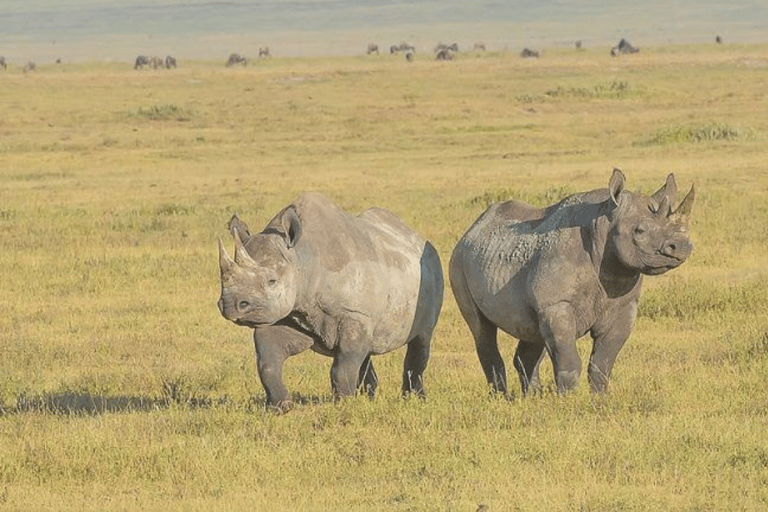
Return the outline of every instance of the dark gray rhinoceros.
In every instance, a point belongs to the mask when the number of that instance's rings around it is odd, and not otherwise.
[[[673,175],[669,175],[665,185],[651,196],[624,191],[625,177],[620,170],[614,169],[608,188],[572,195],[542,210],[516,200],[492,204],[460,239],[451,257],[449,272],[452,289],[462,314],[474,337],[478,356],[487,379],[496,391],[507,393],[506,370],[497,345],[497,328],[520,340],[513,360],[525,395],[539,389],[538,366],[546,350],[553,364],[557,388],[560,392],[575,388],[581,371],[581,362],[576,349],[576,340],[589,332],[594,340],[588,370],[592,391],[602,392],[606,389],[615,358],[633,329],[643,275],[657,275],[679,266],[691,254],[693,247],[688,234],[688,226],[695,195],[694,187],[675,210],[676,185]]]
[[[378,381],[370,357],[408,345],[404,363],[402,391],[423,395],[423,374],[428,360],[432,335],[442,306],[443,280],[440,260],[434,247],[411,230],[391,212],[377,208],[367,209],[358,216],[348,215],[320,194],[304,194],[276,215],[260,234],[251,235],[246,225],[234,215],[229,224],[235,243],[234,261],[219,240],[221,295],[218,305],[222,315],[237,324],[253,328],[259,378],[266,391],[268,405],[284,410],[291,406],[289,394],[282,380],[283,363],[287,358],[308,349],[332,357],[331,382],[334,395],[340,397],[354,394],[361,386],[372,398]]]

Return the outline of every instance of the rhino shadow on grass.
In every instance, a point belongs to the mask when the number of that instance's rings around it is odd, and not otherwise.
[[[0,405],[0,416],[19,414],[46,414],[60,416],[96,416],[104,414],[127,413],[143,413],[166,409],[173,405],[177,405],[191,409],[213,409],[217,407],[233,406],[251,411],[262,407],[263,400],[255,396],[244,402],[234,402],[227,398],[190,397],[186,398],[165,396],[159,397],[129,396],[118,395],[114,396],[95,395],[82,392],[64,392],[31,396],[22,396],[18,398],[16,406],[4,408]],[[335,401],[331,395],[304,395],[295,391],[290,398],[294,403],[302,405],[316,405]]]
[[[0,408],[0,415],[28,413],[45,413],[59,415],[98,415],[108,413],[135,412],[148,412],[154,410],[166,408],[172,403],[168,398],[154,398],[135,396],[103,396],[77,392],[63,392],[29,397],[25,396],[19,397],[16,407],[5,409]]]

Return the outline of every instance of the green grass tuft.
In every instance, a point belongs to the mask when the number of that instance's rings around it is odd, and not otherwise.
[[[755,137],[754,131],[750,129],[738,128],[725,123],[712,122],[704,125],[678,125],[665,128],[656,132],[644,142],[640,145],[661,145],[695,143],[719,141],[728,141],[749,140]]]
[[[135,114],[137,117],[155,121],[176,121],[183,122],[190,121],[193,117],[193,113],[191,110],[180,107],[174,104],[161,104],[148,107],[139,107]]]

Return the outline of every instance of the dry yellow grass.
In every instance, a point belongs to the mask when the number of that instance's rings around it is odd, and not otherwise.
[[[128,64],[41,66],[35,74],[0,74],[0,283],[0,507],[23,510],[240,510],[474,510],[483,502],[493,510],[762,510],[768,507],[768,453],[764,433],[768,425],[767,154],[768,47],[762,46],[647,48],[633,57],[610,59],[606,49],[548,51],[535,62],[509,54],[462,55],[456,62],[436,63],[421,54],[412,64],[388,56],[335,59],[272,59],[244,69],[225,69],[217,63],[191,62],[174,71],[133,71]],[[617,364],[610,394],[595,400],[583,384],[571,395],[507,401],[489,397],[470,337],[448,289],[427,375],[427,402],[398,398],[402,351],[377,359],[381,396],[335,404],[329,398],[328,359],[309,353],[288,361],[285,380],[303,404],[281,418],[264,411],[248,330],[226,323],[217,312],[218,281],[215,242],[233,211],[257,228],[302,190],[320,190],[352,212],[374,204],[391,209],[435,243],[445,263],[456,240],[490,201],[514,196],[545,205],[571,192],[605,186],[614,165],[624,169],[631,189],[654,190],[673,171],[682,190],[695,182],[698,193],[692,229],[696,249],[688,263],[670,274],[647,280],[637,326]],[[502,351],[510,357],[513,342],[504,337]]]

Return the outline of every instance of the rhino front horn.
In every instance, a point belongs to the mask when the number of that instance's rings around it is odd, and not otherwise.
[[[235,263],[230,257],[227,252],[220,238],[218,239],[219,257],[220,269],[222,273],[228,272]]]

